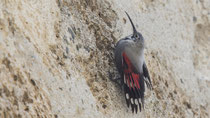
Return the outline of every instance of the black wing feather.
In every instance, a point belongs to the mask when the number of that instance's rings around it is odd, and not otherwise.
[[[139,90],[137,87],[133,87],[129,88],[129,83],[127,83],[127,79],[124,75],[125,74],[122,70],[121,76],[123,81],[125,78],[126,80],[124,83],[124,88],[126,103],[128,107],[131,105],[132,112],[134,112],[134,110],[137,114],[138,108],[140,112],[141,111],[141,107],[143,106],[144,102],[143,104],[144,101],[143,98],[144,100],[144,92],[145,88],[144,84],[143,73],[141,74],[139,74],[141,79],[139,79],[139,83],[141,88]],[[129,82],[134,84],[135,83],[131,73],[127,73],[127,75],[129,78]],[[123,69],[127,69],[128,67],[128,65],[127,65],[125,60],[123,59],[125,58],[122,59],[123,63]],[[127,97],[126,95],[128,95],[128,99]],[[142,106],[140,105],[142,104]]]
[[[151,82],[149,73],[145,62],[144,61],[143,68],[143,72],[145,80],[145,82],[147,85],[147,86],[151,91],[152,87],[152,83]]]

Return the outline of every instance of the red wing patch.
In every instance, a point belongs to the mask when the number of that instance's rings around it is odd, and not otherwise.
[[[145,92],[144,79],[143,74],[137,73],[137,72],[135,68],[131,62],[129,58],[126,54],[125,51],[122,56],[123,58],[122,63],[124,78],[124,87],[126,102],[128,106],[128,108],[131,103],[132,112],[136,111],[137,114],[138,108],[139,105],[139,109],[141,112],[141,103],[143,108],[144,102],[144,90]]]
[[[135,73],[133,72],[135,68],[132,64],[129,59],[125,53],[123,53],[124,63],[126,64],[126,68],[122,69],[124,70],[125,77],[126,75],[126,80],[129,86],[130,89],[131,87],[134,88],[137,87],[135,88],[140,89],[139,81],[140,77],[140,74],[139,73]],[[132,85],[132,86],[130,84],[131,81]]]

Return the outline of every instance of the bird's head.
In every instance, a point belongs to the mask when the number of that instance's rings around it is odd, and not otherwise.
[[[135,42],[141,43],[144,44],[144,39],[141,33],[137,31],[130,17],[127,12],[125,12],[127,15],[130,21],[133,28],[133,33],[131,38],[133,38]]]

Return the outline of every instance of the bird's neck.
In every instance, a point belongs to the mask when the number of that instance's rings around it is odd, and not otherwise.
[[[137,56],[143,56],[144,49],[144,45],[140,43],[137,43],[137,42],[129,48],[131,49],[129,50],[132,50],[133,54]]]
[[[143,40],[139,40],[135,42],[135,44],[136,48],[143,50],[144,48],[144,41]]]

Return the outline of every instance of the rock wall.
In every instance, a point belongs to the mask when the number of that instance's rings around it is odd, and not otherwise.
[[[210,117],[210,46],[210,0],[173,0],[169,1],[165,0],[117,0],[113,1],[103,0],[18,0],[0,0],[0,118],[17,117],[60,117],[71,118],[75,117],[88,118],[96,117],[119,118],[136,117],[161,118],[188,118],[197,117],[206,118]],[[146,40],[146,45],[145,56],[151,77],[154,89],[152,91],[146,90],[145,104],[145,108],[141,113],[133,114],[130,108],[127,108],[122,90],[114,83],[110,81],[108,73],[111,72],[114,78],[118,76],[116,69],[113,62],[113,55],[114,45],[119,39],[132,33],[132,29],[130,24],[124,11],[128,12],[137,28],[143,35]]]

